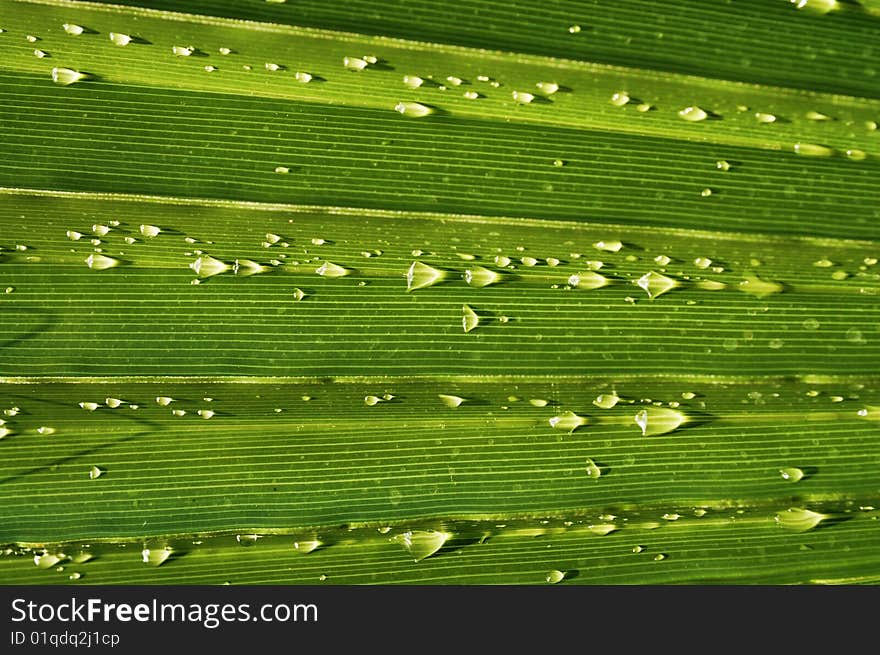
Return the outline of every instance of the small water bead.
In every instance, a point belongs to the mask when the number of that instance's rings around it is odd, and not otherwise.
[[[634,422],[641,428],[643,436],[651,436],[669,433],[675,430],[686,421],[686,416],[681,412],[677,410],[668,408],[649,408],[639,411],[634,418]]]
[[[231,49],[227,47],[219,47],[218,50],[219,54],[226,56],[232,53]]]
[[[300,83],[309,83],[313,78],[312,74],[302,71],[297,71],[294,75],[295,80]]]
[[[443,394],[438,394],[438,397],[445,406],[451,408],[457,408],[463,403],[465,399],[461,397],[453,395]]]
[[[45,553],[34,555],[33,560],[36,567],[43,570],[50,569],[66,559],[66,557],[62,555],[58,555],[46,552]]]
[[[572,34],[580,33],[582,28],[581,27],[581,26],[577,24],[574,24],[570,26],[569,25],[568,32]]]
[[[767,113],[761,112],[756,112],[755,117],[758,122],[761,123],[767,124],[776,122],[777,118],[774,114]]]
[[[78,572],[72,572],[68,577],[69,580],[74,581],[79,580],[82,576],[82,574]]]
[[[599,466],[595,463],[593,459],[587,458],[585,463],[586,467],[585,471],[587,476],[594,480],[598,480],[601,475],[601,470]]]
[[[543,93],[547,95],[552,95],[556,93],[559,89],[559,85],[555,82],[547,82],[545,81],[536,83],[536,87]]]
[[[632,552],[635,553],[640,553],[644,551],[645,549],[642,545],[637,545],[632,548]]]
[[[824,258],[813,263],[814,266],[822,268],[827,268],[832,266],[835,264],[830,260]]]
[[[308,554],[315,551],[323,545],[323,542],[317,539],[310,540],[294,541],[294,549],[303,554]]]
[[[76,36],[83,34],[84,30],[82,26],[76,24],[68,23],[64,23],[62,26],[65,32],[68,34]]]
[[[37,49],[33,51],[34,56],[38,58],[44,58],[48,56],[48,53],[42,50],[38,49]]]
[[[56,433],[56,429],[52,427],[46,426],[42,426],[37,428],[37,433],[43,436],[49,436]]]
[[[658,553],[660,554],[655,555],[653,559],[655,561],[662,561],[666,559],[667,555],[662,553]]]
[[[821,14],[826,14],[838,8],[838,0],[790,0],[791,4],[795,4],[797,10],[805,10],[812,13]]]
[[[529,256],[523,256],[520,261],[523,265],[531,267],[538,265],[538,260],[536,258]]]
[[[315,272],[319,275],[330,278],[336,278],[346,276],[350,273],[350,271],[330,261],[325,261],[321,266],[317,268]]]
[[[174,402],[174,398],[164,396],[160,396],[155,398],[157,404],[163,407],[170,405],[170,403]]]
[[[849,273],[844,270],[838,270],[831,273],[831,278],[836,281],[841,281],[846,279],[849,277]]]
[[[616,240],[601,240],[592,244],[594,248],[598,250],[610,252],[616,252],[620,251],[623,247],[622,241]]]
[[[13,293],[15,289],[13,289],[15,288],[10,286],[5,288],[5,293],[8,295]]]
[[[763,298],[773,294],[782,292],[784,288],[782,284],[775,282],[763,280],[752,274],[747,274],[744,280],[739,283],[740,290],[755,296],[759,298]]]
[[[694,261],[694,263],[699,269],[705,269],[712,265],[712,260],[708,258],[704,257],[698,257]]]
[[[103,475],[105,471],[97,466],[93,466],[88,470],[88,475],[89,479],[93,480],[97,479]]]
[[[79,407],[87,411],[94,411],[101,406],[97,403],[89,401],[85,401],[78,403]]]
[[[679,111],[677,116],[689,122],[698,122],[706,119],[708,116],[707,112],[698,106],[689,106]]]
[[[438,552],[442,547],[453,535],[447,532],[430,530],[424,531],[413,530],[394,536],[390,540],[402,546],[413,558],[415,562],[421,561]]]
[[[801,508],[791,508],[776,515],[775,520],[778,525],[788,530],[795,532],[805,532],[817,526],[820,522],[829,516]]]
[[[532,406],[539,407],[545,407],[548,405],[549,401],[545,399],[534,398],[529,400],[529,402]]]
[[[481,95],[477,92],[472,90],[468,90],[463,93],[463,97],[466,99],[473,100],[478,99]]]
[[[157,236],[162,231],[159,227],[152,225],[148,225],[144,224],[139,226],[139,230],[142,235],[147,238],[153,238]]]
[[[668,521],[677,521],[680,517],[681,519],[681,515],[677,513],[664,513],[661,518]]]
[[[860,418],[864,418],[868,420],[876,421],[880,421],[880,407],[876,406],[866,406],[865,408],[859,409],[856,413]]]
[[[68,68],[57,67],[52,69],[51,74],[52,81],[57,84],[63,86],[68,86],[86,78],[85,74],[79,72]]]
[[[636,106],[636,110],[642,113],[644,113],[650,111],[655,107],[649,103],[640,103],[640,104]]]
[[[264,64],[265,70],[273,72],[278,71],[283,69],[284,67],[276,63],[268,62]]]
[[[503,277],[494,271],[485,268],[481,266],[475,266],[466,270],[464,274],[464,279],[467,284],[471,286],[480,288],[500,282]]]
[[[610,102],[613,105],[619,107],[623,106],[629,103],[631,99],[627,93],[623,91],[619,91],[614,93],[611,97]]]
[[[114,32],[109,32],[109,38],[111,42],[120,47],[128,45],[132,40],[131,36],[127,34]]]
[[[296,302],[301,301],[307,295],[302,290],[298,288],[294,288],[293,293],[293,297]]]
[[[172,53],[176,56],[187,57],[192,55],[195,49],[190,46],[172,46]]]
[[[794,152],[799,155],[814,157],[831,157],[834,153],[833,149],[822,145],[805,143],[796,143],[793,147]]]
[[[445,278],[446,273],[421,262],[414,261],[409,268],[406,274],[407,286],[407,292],[428,287],[440,282]]]
[[[504,268],[510,266],[511,262],[511,258],[501,255],[496,255],[493,260],[498,266]]]
[[[180,409],[174,409],[171,414],[177,417],[182,417],[186,415],[186,410]]]
[[[166,546],[161,548],[144,548],[142,551],[142,561],[146,564],[153,566],[159,566],[169,559],[174,550],[170,547]]]
[[[586,271],[573,274],[566,280],[571,287],[590,290],[601,288],[609,284],[609,280],[604,276],[593,271]]]
[[[804,478],[804,472],[800,468],[792,467],[788,468],[784,468],[779,470],[782,479],[791,482],[797,482]]]
[[[828,115],[812,110],[805,112],[805,117],[810,120],[817,121],[826,121],[831,119]]]
[[[550,426],[556,429],[563,430],[570,433],[573,432],[578,428],[588,423],[588,419],[578,415],[571,411],[567,411],[559,415],[553,417],[549,419]]]
[[[661,266],[667,266],[672,260],[668,256],[664,255],[659,255],[654,258],[655,263],[659,264]]]
[[[394,110],[408,117],[419,118],[429,115],[434,111],[429,107],[416,102],[400,102],[395,105]]]
[[[368,406],[374,406],[383,401],[380,397],[373,395],[369,395],[364,397],[364,404]]]
[[[865,257],[863,261],[866,266],[872,266],[877,264],[878,263],[878,259],[873,257]]]
[[[223,262],[215,258],[208,255],[201,255],[188,266],[198,275],[203,278],[211,277],[225,272],[229,270],[230,266]]]
[[[33,35],[26,35],[26,40],[31,43],[38,42],[39,38]]]
[[[589,531],[593,534],[600,536],[604,536],[613,532],[618,529],[616,525],[612,524],[594,524],[588,526]]]
[[[106,397],[105,402],[106,406],[112,409],[118,408],[122,405],[124,401],[120,399],[111,397]]]
[[[345,56],[343,59],[343,66],[347,69],[353,71],[361,71],[365,69],[368,65],[367,61],[361,58],[357,57],[353,57]]]
[[[211,418],[216,414],[213,410],[207,409],[201,409],[196,412],[200,417],[207,420]]]
[[[863,160],[867,158],[867,154],[863,150],[857,149],[849,149],[844,152],[849,159],[859,161]]]
[[[461,259],[465,261],[472,261],[476,259],[476,256],[472,254],[468,253],[463,253],[459,252],[455,254]]]
[[[557,584],[561,582],[565,579],[565,574],[561,571],[555,569],[550,571],[545,574],[545,581],[549,584]]]
[[[677,281],[664,275],[651,271],[637,280],[636,284],[645,291],[651,300],[673,289],[679,285]]]
[[[599,394],[593,401],[594,405],[602,409],[610,409],[616,406],[620,400],[620,397],[614,392],[607,394]]]
[[[535,98],[534,94],[527,92],[514,90],[512,93],[513,100],[519,104],[528,104],[532,102]]]
[[[479,324],[479,316],[467,305],[462,305],[462,319],[463,331],[467,333],[475,329]]]
[[[403,75],[403,81],[404,85],[412,89],[419,88],[425,82],[421,77],[413,75]]]
[[[716,163],[716,167],[717,169],[725,172],[730,170],[731,166],[729,162],[725,160],[717,160]]]

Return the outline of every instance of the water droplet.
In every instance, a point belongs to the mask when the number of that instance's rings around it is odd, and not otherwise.
[[[640,103],[636,108],[638,112],[644,113],[649,111],[654,108],[652,107],[654,106],[649,103]]]
[[[849,273],[844,270],[836,270],[831,274],[831,278],[836,281],[841,281],[846,279],[849,277]]]
[[[556,93],[559,89],[559,85],[555,82],[550,82],[545,81],[536,83],[536,87],[543,93],[547,95],[551,95]]]
[[[777,120],[777,117],[773,114],[762,112],[756,112],[755,117],[758,122],[766,124],[773,123]]]
[[[660,554],[655,555],[653,559],[655,561],[662,561],[666,559],[667,555],[662,553],[658,553]]]
[[[659,255],[654,258],[654,262],[661,266],[667,266],[672,260],[668,256],[664,255]]]
[[[8,295],[13,293],[15,289],[13,289],[15,288],[10,286],[5,288],[5,293]]]
[[[586,460],[586,475],[594,480],[598,480],[601,475],[601,470],[592,459],[588,458]]]
[[[26,39],[27,41],[32,43],[37,41],[39,40],[38,37],[37,37],[33,35],[26,35]]]
[[[405,116],[417,118],[427,116],[433,112],[432,108],[416,102],[398,102],[393,109]]]
[[[668,521],[677,521],[680,517],[681,519],[681,515],[677,513],[664,513],[661,518]]]
[[[75,24],[68,23],[64,23],[62,26],[65,32],[68,34],[76,36],[83,34],[84,30],[82,26]]]
[[[831,157],[834,153],[833,149],[822,145],[805,143],[796,143],[793,147],[794,152],[799,155],[815,157]]]
[[[413,558],[416,563],[434,554],[441,549],[444,544],[452,537],[452,534],[446,532],[429,530],[427,531],[407,531],[401,534],[394,536],[390,540],[401,545]]]
[[[142,235],[147,238],[153,238],[157,236],[161,231],[159,227],[152,225],[148,225],[144,224],[139,226],[139,229]]]
[[[681,397],[686,400],[690,400],[696,397],[696,394],[692,392],[681,392]]]
[[[443,394],[438,394],[438,396],[444,405],[450,408],[457,408],[464,402],[464,398],[459,397],[459,396]]]
[[[142,551],[142,561],[147,564],[154,566],[159,566],[169,559],[173,551],[173,549],[167,546],[160,548],[144,548]]]
[[[703,508],[696,508],[693,513],[697,517],[701,517],[706,515],[707,514],[707,510]]]
[[[420,87],[424,82],[424,81],[421,77],[413,75],[403,75],[403,84],[412,89]]]
[[[698,257],[694,261],[694,263],[699,269],[705,269],[712,265],[712,260],[708,258],[704,257]]]
[[[545,577],[545,581],[550,584],[557,584],[565,579],[565,574],[561,571],[555,569],[546,573]]]
[[[632,548],[632,552],[634,553],[638,553],[643,552],[644,548],[644,547],[640,545],[637,545]]]
[[[493,271],[480,266],[475,266],[466,270],[464,274],[464,279],[468,285],[481,288],[498,282],[502,279],[501,275]]]
[[[364,399],[365,405],[370,406],[374,406],[383,401],[380,397],[373,395],[367,395]]]
[[[673,289],[679,285],[677,281],[664,275],[651,271],[637,280],[637,285],[642,288],[646,292],[651,300]]]
[[[231,49],[227,47],[219,47],[218,50],[219,54],[226,56],[232,53]]]
[[[776,515],[775,520],[777,524],[786,529],[796,532],[805,532],[817,526],[820,522],[828,517],[825,515],[801,508],[791,508]]]
[[[34,55],[38,58],[43,58],[49,55],[44,50],[37,49],[33,51]]]
[[[53,82],[59,85],[65,86],[73,84],[85,78],[85,74],[79,72],[68,68],[58,67],[52,69],[51,74]]]
[[[845,154],[849,159],[859,161],[863,160],[867,158],[867,154],[863,150],[857,149],[848,149]]]
[[[747,274],[744,280],[739,283],[739,288],[743,291],[761,298],[777,293],[782,292],[784,288],[782,284],[770,281],[763,280],[752,274]]]
[[[155,399],[157,404],[164,407],[167,406],[175,400],[170,397],[166,397],[160,396]]]
[[[686,416],[681,412],[675,409],[655,407],[651,407],[640,411],[634,416],[634,422],[641,428],[643,436],[651,436],[665,434],[673,431],[686,421]]]
[[[180,409],[174,409],[173,411],[172,409],[172,414],[177,417],[182,417],[186,415],[186,410]]]
[[[513,90],[512,95],[514,101],[520,104],[528,104],[532,102],[535,98],[534,94],[528,92]]]
[[[105,404],[110,408],[113,409],[117,408],[122,405],[124,401],[120,399],[111,397],[107,397],[105,400]]]
[[[795,3],[796,9],[818,14],[826,14],[831,11],[838,8],[838,4],[837,0],[790,0],[793,5]]]
[[[49,436],[55,433],[56,429],[52,427],[46,426],[42,426],[37,428],[37,433],[44,436]]]
[[[96,466],[92,466],[88,471],[88,475],[89,479],[94,480],[102,476],[104,472],[104,470]]]
[[[212,418],[215,414],[214,410],[206,409],[201,409],[196,412],[199,416],[206,420]]]
[[[593,271],[587,271],[573,274],[569,277],[567,282],[571,287],[591,290],[600,288],[608,285],[609,281],[606,277]]]
[[[717,169],[725,172],[730,170],[731,166],[729,162],[725,160],[717,160],[716,163],[716,167]]]
[[[84,401],[77,404],[82,408],[87,411],[95,411],[100,405],[97,403],[88,401]]]
[[[194,51],[194,48],[189,46],[173,46],[172,51],[175,56],[187,57],[192,55]]]
[[[233,274],[240,276],[249,276],[265,272],[267,268],[251,260],[245,259],[235,259],[232,268]]]
[[[534,398],[536,399],[530,399],[529,402],[532,406],[539,407],[543,407],[547,406],[549,401],[545,399],[540,399]]]
[[[708,117],[708,113],[698,106],[689,106],[679,111],[678,116],[689,122],[696,122],[704,120]]]
[[[462,323],[464,332],[467,333],[475,329],[479,324],[479,316],[467,305],[462,305]]]
[[[348,275],[350,271],[336,264],[326,260],[315,272],[320,275],[329,278],[336,278]]]
[[[33,556],[33,560],[36,567],[40,569],[48,569],[54,567],[60,562],[64,561],[65,557],[50,553],[39,554]]]
[[[804,476],[804,472],[800,468],[792,467],[784,468],[779,470],[780,475],[784,480],[792,482],[797,482],[801,480]]]
[[[407,286],[407,291],[412,291],[431,286],[443,280],[445,276],[444,272],[418,261],[414,261],[411,265],[406,274]]]
[[[470,100],[474,100],[479,98],[480,96],[478,92],[472,90],[468,90],[463,93],[463,97]]]
[[[530,256],[523,256],[520,261],[523,265],[531,267],[538,265],[538,259]]]
[[[354,71],[361,71],[365,69],[368,65],[367,61],[361,58],[345,56],[343,59],[343,66],[348,69]]]
[[[814,266],[824,268],[830,267],[834,265],[832,261],[823,258],[823,259],[815,261],[813,264]]]
[[[581,26],[576,24],[569,26],[568,31],[569,33],[573,34],[580,33],[581,31]]]
[[[713,195],[713,190],[710,188],[704,188],[701,192],[701,196],[703,197],[707,197]]]
[[[620,251],[623,247],[622,241],[617,240],[601,240],[594,243],[593,246],[595,248],[602,251],[612,252],[616,252]]]
[[[857,411],[857,416],[864,418],[868,420],[876,421],[880,421],[880,407],[874,406],[866,406],[866,407]]]
[[[623,106],[630,102],[630,97],[625,91],[614,92],[610,100],[611,104],[618,107]]]
[[[293,296],[295,301],[300,301],[307,295],[301,289],[297,288],[296,287],[293,291]]]
[[[115,45],[120,46],[125,46],[129,44],[132,40],[130,35],[122,33],[110,32],[109,34],[109,38]]]
[[[616,392],[612,392],[611,394],[601,394],[597,396],[593,403],[596,406],[603,409],[610,409],[617,405],[620,399]]]
[[[588,419],[578,415],[571,411],[567,411],[559,415],[553,417],[549,419],[550,426],[557,429],[566,431],[570,433],[575,431],[578,428],[588,423]]]
[[[229,270],[230,266],[219,260],[208,255],[201,255],[188,266],[200,277],[205,278],[217,275],[225,272]]]

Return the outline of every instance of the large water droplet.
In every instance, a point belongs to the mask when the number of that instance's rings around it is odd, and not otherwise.
[[[416,563],[434,554],[441,549],[444,544],[452,537],[452,534],[441,531],[432,531],[408,531],[390,538],[392,541],[401,545],[413,558]]]
[[[142,561],[147,564],[154,566],[159,566],[169,559],[173,551],[173,549],[167,546],[160,548],[144,548],[142,551]]]
[[[568,283],[571,287],[591,290],[600,288],[608,285],[609,281],[606,277],[593,271],[586,271],[573,274],[568,278]]]
[[[83,34],[84,30],[82,26],[75,24],[68,23],[64,23],[62,27],[65,31],[68,34],[76,36]]]
[[[294,549],[303,554],[307,554],[315,551],[323,545],[321,541],[317,539],[310,540],[294,541]]]
[[[739,288],[743,291],[761,298],[777,293],[782,292],[784,288],[782,284],[770,281],[763,280],[752,274],[746,274],[744,280],[739,283]]]
[[[36,567],[40,569],[48,569],[53,567],[64,560],[64,557],[51,553],[44,553],[40,554],[34,555],[33,560]]]
[[[776,515],[775,520],[782,528],[796,532],[805,532],[817,526],[820,522],[828,517],[826,515],[800,508],[791,508]]]
[[[394,110],[406,116],[417,118],[426,116],[432,113],[433,110],[429,107],[417,102],[400,102],[395,105]]]
[[[675,430],[686,421],[686,416],[681,412],[675,409],[658,407],[652,407],[639,411],[634,418],[634,422],[641,428],[643,436],[651,436],[669,433]]]
[[[201,278],[205,278],[217,275],[229,270],[230,266],[215,258],[208,255],[201,255],[188,266]]]
[[[464,402],[464,398],[457,396],[453,395],[441,394],[437,394],[443,404],[447,407],[451,408],[455,408],[460,406]]]
[[[462,323],[464,332],[467,333],[475,329],[479,324],[479,316],[467,305],[462,305]]]
[[[330,278],[336,278],[348,275],[350,271],[330,261],[325,261],[315,272],[322,276]]]
[[[77,71],[67,68],[57,67],[52,69],[51,74],[53,82],[59,85],[65,86],[73,84],[85,78],[86,75]]]
[[[679,285],[677,281],[664,275],[651,271],[637,280],[637,285],[648,293],[649,298],[653,299],[669,291]]]
[[[624,91],[614,92],[610,100],[610,102],[612,105],[620,107],[625,105],[630,102],[630,96]]]
[[[549,419],[549,423],[553,428],[566,431],[570,433],[575,431],[578,428],[588,423],[588,419],[578,415],[571,411],[567,411],[559,415],[553,417]]]
[[[794,152],[799,155],[815,157],[831,157],[834,153],[833,149],[822,145],[805,143],[796,143],[793,148]]]
[[[560,89],[559,85],[555,82],[545,82],[536,82],[536,87],[543,93],[547,95],[551,95],[555,93]]]
[[[468,285],[476,287],[484,287],[498,282],[502,279],[501,275],[493,271],[480,266],[475,266],[466,270],[464,274],[464,279]]]
[[[367,61],[361,58],[357,57],[353,57],[345,56],[343,59],[343,66],[348,69],[354,71],[360,71],[365,69],[368,65]]]
[[[790,482],[797,482],[801,480],[804,476],[804,472],[800,468],[794,467],[788,467],[779,470],[780,474],[783,479]]]
[[[683,119],[690,122],[696,122],[704,120],[708,117],[708,113],[698,106],[689,106],[679,111],[677,115]]]
[[[512,96],[515,102],[519,104],[528,104],[532,102],[535,98],[534,94],[527,92],[514,90],[512,93]]]
[[[565,579],[565,574],[561,571],[555,569],[546,573],[545,577],[545,581],[550,584],[557,584]]]
[[[414,260],[406,274],[407,284],[407,291],[411,291],[431,286],[443,280],[445,273],[428,265]]]
[[[620,399],[616,392],[612,392],[611,394],[599,394],[593,402],[594,405],[603,409],[610,409],[617,405]]]
[[[149,238],[153,238],[157,236],[161,231],[159,227],[152,225],[143,224],[139,226],[139,230],[144,237]]]
[[[128,45],[132,41],[131,36],[127,34],[114,32],[109,32],[109,38],[115,45],[120,46],[124,46]]]
[[[267,270],[267,268],[251,260],[245,259],[236,259],[233,264],[232,269],[234,274],[240,276],[249,276],[261,273]]]

